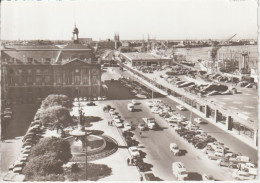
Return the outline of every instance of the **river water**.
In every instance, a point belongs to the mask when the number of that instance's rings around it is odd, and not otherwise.
[[[186,55],[187,62],[188,61],[196,61],[199,59],[205,60],[209,60],[209,53],[211,49],[211,47],[202,47],[198,48],[190,48],[189,50],[185,48],[176,48],[175,50],[175,54],[179,54]],[[224,46],[219,49],[219,53],[228,53],[232,52],[232,53],[236,52],[238,53],[244,51],[249,52],[249,61],[257,61],[258,59],[257,45],[243,45],[241,46]]]

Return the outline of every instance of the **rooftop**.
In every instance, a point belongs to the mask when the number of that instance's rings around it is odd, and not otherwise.
[[[122,53],[122,55],[123,55],[130,59],[131,60],[155,60],[162,59],[166,59],[170,60],[169,58],[165,58],[160,56],[149,53],[145,53],[133,52],[129,52],[125,53]]]

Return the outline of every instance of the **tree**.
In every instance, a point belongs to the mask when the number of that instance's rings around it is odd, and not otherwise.
[[[41,156],[47,154],[50,156],[54,157],[56,159],[60,160],[64,163],[67,163],[72,156],[71,154],[71,150],[69,142],[61,138],[53,137],[48,137],[40,140],[32,149],[30,155],[30,157],[35,158],[33,157]]]
[[[65,95],[55,95],[53,94],[48,96],[42,101],[41,108],[44,109],[45,109],[52,106],[56,106],[59,105],[67,108],[71,108],[73,106],[72,104],[72,100],[70,99]]]
[[[46,155],[37,156],[29,160],[29,161],[25,166],[23,169],[23,175],[24,173],[29,180],[35,176],[45,176],[51,174],[59,174],[63,173],[62,162],[61,160],[57,159],[51,155],[49,154],[44,154]]]
[[[64,107],[60,106],[52,106],[48,108],[41,111],[40,115],[40,119],[41,123],[45,126],[48,126],[56,128],[64,128],[68,126],[69,124],[73,123],[72,116],[71,118],[70,113],[68,109]]]

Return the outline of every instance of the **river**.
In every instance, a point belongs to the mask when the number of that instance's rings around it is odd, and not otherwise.
[[[175,50],[175,54],[179,54],[186,55],[186,59],[192,61],[197,61],[198,59],[207,60],[209,59],[209,52],[211,49],[211,47],[202,47],[198,48],[190,48],[189,50],[185,48],[176,48]],[[248,51],[249,53],[249,61],[257,61],[258,59],[257,45],[244,45],[240,46],[224,46],[219,49],[219,53],[225,52],[224,53],[230,52],[234,53],[235,52]]]

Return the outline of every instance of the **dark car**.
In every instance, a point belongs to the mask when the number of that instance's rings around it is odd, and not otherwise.
[[[87,106],[95,106],[95,103],[92,101],[91,101],[87,103]]]
[[[182,137],[185,137],[183,138],[187,140],[190,139],[194,138],[194,135],[192,134],[187,134]]]
[[[217,141],[215,138],[211,137],[208,137],[204,140],[209,143]]]
[[[206,147],[207,143],[203,142],[198,142],[193,146],[196,148],[201,149],[205,147]]]
[[[145,173],[144,176],[144,180],[147,181],[156,181],[159,179],[155,177],[153,173]]]
[[[192,144],[193,145],[194,145],[200,141],[201,141],[201,139],[197,137],[194,138],[189,141],[188,142]]]

